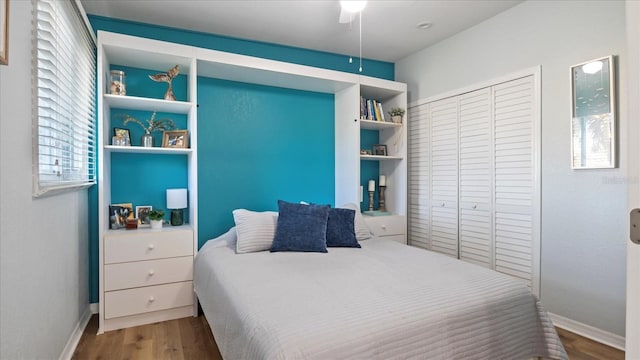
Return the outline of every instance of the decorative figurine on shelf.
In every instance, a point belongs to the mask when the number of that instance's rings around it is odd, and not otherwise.
[[[141,126],[145,130],[145,134],[141,137],[141,146],[146,147],[153,147],[153,138],[151,134],[152,132],[160,130],[171,130],[175,128],[175,123],[170,119],[155,119],[156,113],[155,110],[151,115],[150,119],[146,120],[148,125],[146,125],[141,121],[127,114],[118,115],[124,118],[124,125],[126,125],[130,122],[133,122]]]
[[[175,65],[174,67],[170,69],[165,73],[160,73],[153,75],[149,75],[149,78],[157,82],[168,82],[168,88],[164,96],[164,99],[167,100],[175,101],[176,99],[172,89],[172,81],[179,73],[179,65]]]

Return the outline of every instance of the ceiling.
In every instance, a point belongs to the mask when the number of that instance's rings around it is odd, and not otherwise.
[[[259,41],[348,55],[358,56],[359,40],[358,20],[348,24],[339,24],[340,5],[338,0],[305,1],[259,0],[185,0],[179,1],[157,0],[80,0],[87,13],[97,15],[221,35],[236,38]],[[394,1],[370,0],[362,13],[362,57],[372,59],[393,62],[475,25],[523,1],[521,0],[490,0]],[[416,24],[429,21],[433,25],[427,30],[417,29]]]

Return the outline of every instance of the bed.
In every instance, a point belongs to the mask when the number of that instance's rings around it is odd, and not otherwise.
[[[428,251],[377,238],[361,241],[361,248],[331,248],[327,253],[271,252],[266,251],[236,254],[236,231],[233,227],[229,232],[206,243],[196,257],[194,279],[195,289],[222,356],[227,359],[528,359],[533,357],[568,359],[553,326],[541,304],[526,286],[505,275]]]

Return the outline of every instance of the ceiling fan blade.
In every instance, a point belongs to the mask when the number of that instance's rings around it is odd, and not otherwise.
[[[353,14],[352,14],[348,12],[343,9],[342,8],[340,14],[339,19],[339,23],[349,23],[351,22],[353,18]]]

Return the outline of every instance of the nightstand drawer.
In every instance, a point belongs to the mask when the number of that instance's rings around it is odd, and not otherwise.
[[[119,317],[156,311],[191,305],[193,304],[194,297],[192,281],[183,282],[125,290],[105,292],[105,319],[109,319]]]
[[[129,234],[126,232],[122,233],[106,235],[104,241],[104,263],[107,264],[164,258],[186,256],[193,255],[193,231],[190,229],[175,229],[177,230],[159,231],[134,230]]]
[[[404,216],[394,215],[388,216],[363,216],[369,228],[374,235],[377,236],[404,235],[405,233],[405,225]]]
[[[178,282],[193,280],[193,256],[173,258],[105,265],[105,291],[109,291],[122,289]]]

